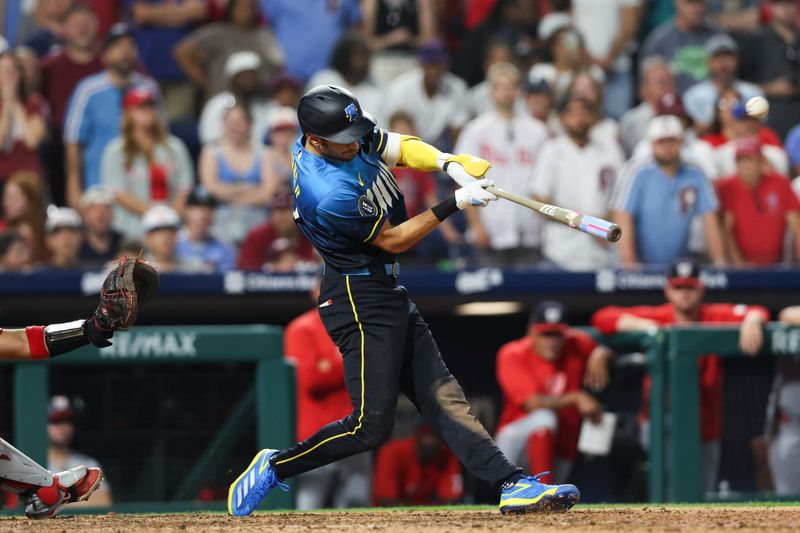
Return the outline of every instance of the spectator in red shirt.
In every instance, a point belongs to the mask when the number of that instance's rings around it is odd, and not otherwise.
[[[736,266],[744,266],[750,264],[761,266],[771,265],[782,261],[787,224],[791,231],[793,247],[793,258],[800,258],[800,202],[793,191],[789,180],[765,167],[759,143],[750,137],[736,142],[736,161],[737,173],[720,181],[718,187],[723,216],[724,233],[728,256]]]
[[[743,353],[753,356],[759,352],[763,344],[763,324],[770,319],[768,311],[764,307],[727,304],[707,304],[703,302],[705,292],[697,264],[689,260],[679,260],[670,266],[664,291],[667,303],[657,306],[618,307],[610,306],[597,310],[591,322],[603,334],[634,331],[655,333],[661,327],[675,324],[682,325],[699,323],[728,324],[740,323],[739,347]],[[721,362],[717,356],[708,354],[699,358],[701,417],[701,432],[704,473],[704,487],[706,491],[715,491],[720,459],[720,440],[722,432],[722,375]],[[643,438],[647,438],[647,416],[650,382],[649,377],[644,382],[641,418]]]
[[[11,52],[0,53],[0,181],[5,182],[12,173],[19,171],[31,171],[41,175],[41,167],[38,156],[38,149],[46,135],[45,113],[46,107],[44,100],[38,93],[27,95],[21,61]]]
[[[303,263],[315,263],[316,259],[313,248],[304,236],[300,233],[295,224],[292,215],[292,204],[290,194],[283,192],[278,192],[273,198],[268,222],[254,227],[247,235],[240,248],[237,265],[240,270],[266,270],[280,272],[289,272],[294,270]]]
[[[52,119],[51,127],[52,131],[43,159],[47,181],[50,185],[53,201],[59,205],[65,202],[64,181],[64,162],[63,125],[70,94],[81,79],[101,71],[104,65],[99,57],[97,17],[90,7],[81,3],[76,3],[67,10],[63,24],[63,46],[61,50],[45,58],[42,63],[42,92],[51,109]]]
[[[394,439],[380,448],[377,453],[373,481],[373,498],[375,506],[427,505],[450,504],[459,501],[463,495],[463,479],[460,463],[450,450],[434,436],[430,427],[421,423],[416,428],[413,436],[401,439]]]
[[[319,297],[319,283],[312,290],[311,299],[315,307],[291,321],[286,328],[284,336],[284,356],[294,363],[296,374],[297,414],[296,425],[298,442],[305,440],[326,424],[343,418],[351,413],[353,408],[349,394],[345,386],[342,355],[326,332],[316,305]],[[304,510],[324,508],[330,504],[336,508],[369,506],[370,496],[371,454],[361,453],[303,474],[298,477],[297,509]]]
[[[527,336],[502,345],[497,355],[497,376],[503,394],[504,404],[496,438],[497,445],[509,459],[519,464],[527,464],[533,472],[554,472],[555,483],[564,482],[568,478],[572,463],[577,455],[577,446],[581,422],[585,417],[598,422],[603,412],[601,405],[581,387],[586,384],[599,389],[607,385],[607,360],[611,350],[597,344],[589,335],[569,328],[565,321],[566,308],[560,302],[546,301],[537,305],[532,312]]]

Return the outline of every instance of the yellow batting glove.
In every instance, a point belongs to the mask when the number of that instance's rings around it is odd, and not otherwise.
[[[467,154],[459,154],[455,155],[449,154],[442,154],[440,160],[442,164],[441,168],[457,183],[461,186],[465,186],[475,179],[482,179],[491,167],[491,164],[486,160]]]

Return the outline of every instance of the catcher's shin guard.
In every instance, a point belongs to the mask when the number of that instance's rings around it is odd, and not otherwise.
[[[11,492],[20,493],[33,487],[45,487],[53,485],[54,480],[52,473],[37,463],[6,441],[0,438],[0,486]]]

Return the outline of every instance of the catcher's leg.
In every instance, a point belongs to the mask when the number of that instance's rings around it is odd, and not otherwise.
[[[6,441],[0,438],[0,480],[4,489],[17,493],[24,492],[33,488],[51,486],[54,482],[52,473],[37,463]]]

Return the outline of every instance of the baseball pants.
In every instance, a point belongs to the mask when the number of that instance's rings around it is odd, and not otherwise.
[[[309,439],[273,456],[271,462],[278,476],[286,479],[352,455],[381,446],[391,434],[399,392],[405,393],[437,436],[444,441],[470,472],[478,478],[498,485],[518,473],[519,469],[509,462],[474,416],[460,386],[445,365],[428,326],[402,286],[397,286],[395,276],[378,273],[363,275],[346,275],[327,268],[321,287],[320,316],[329,334],[342,353],[346,385],[352,399],[353,411],[349,416],[325,426]]]

